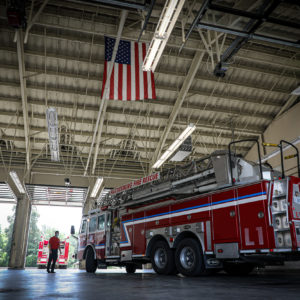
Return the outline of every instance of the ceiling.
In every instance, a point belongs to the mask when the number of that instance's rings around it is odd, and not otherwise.
[[[100,144],[94,172],[92,167],[95,144],[86,176],[103,176],[112,179],[106,185],[112,188],[114,178],[132,179],[145,176],[150,173],[154,157],[166,149],[190,122],[198,126],[192,136],[193,152],[185,161],[200,158],[218,149],[225,149],[232,139],[258,138],[277,115],[299,100],[290,93],[298,86],[300,79],[300,48],[251,39],[230,59],[225,77],[216,77],[213,73],[219,57],[229,46],[236,37],[230,33],[225,34],[211,30],[193,30],[181,51],[182,37],[189,29],[203,1],[190,1],[186,2],[154,74],[155,79],[157,99],[153,100],[122,102],[109,100],[104,118]],[[49,0],[30,28],[27,42],[24,46],[24,68],[25,96],[22,95],[15,30],[8,24],[6,14],[6,1],[0,0],[0,162],[7,170],[19,168],[31,172],[57,173],[71,175],[83,175],[89,155],[101,100],[100,96],[104,66],[104,35],[116,37],[122,8],[109,5],[103,5],[103,1],[65,1]],[[47,107],[57,108],[60,137],[60,162],[52,162],[49,151],[46,112]],[[148,12],[130,8],[122,35],[122,39],[137,40]],[[267,23],[261,25],[257,33],[277,38],[295,41],[300,38],[300,29]],[[245,18],[208,10],[203,20],[240,30],[250,21]],[[273,12],[272,17],[300,24],[300,6],[290,1],[281,3]],[[157,0],[141,40],[150,43],[165,1]],[[241,1],[225,0],[215,2],[226,7],[252,11],[261,5],[262,1]],[[26,10],[29,24],[42,5],[42,1],[27,2]],[[252,142],[245,142],[236,147],[244,156],[252,146]],[[201,57],[195,76],[188,82],[189,72]],[[187,82],[189,87],[184,98],[179,99]],[[169,161],[162,167],[168,167],[179,163]],[[142,6],[145,1],[133,1]],[[31,6],[33,10],[30,18]]]

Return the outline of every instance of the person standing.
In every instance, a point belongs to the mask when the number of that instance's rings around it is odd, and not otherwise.
[[[60,241],[58,237],[59,235],[59,231],[55,231],[55,235],[51,237],[48,244],[49,250],[49,257],[47,267],[47,272],[50,273],[50,264],[51,266],[51,273],[55,273],[54,270],[56,261],[58,257],[58,250],[59,250],[61,254]],[[51,264],[52,261],[52,266]]]

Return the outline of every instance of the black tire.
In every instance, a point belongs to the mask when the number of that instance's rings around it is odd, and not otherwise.
[[[95,272],[97,268],[97,260],[94,259],[94,252],[92,248],[90,246],[87,250],[86,257],[86,272],[91,273],[95,273]]]
[[[237,276],[243,276],[247,275],[252,272],[255,267],[255,265],[248,263],[236,263],[224,262],[224,271],[230,275]]]
[[[156,273],[159,274],[168,275],[175,274],[176,268],[174,260],[174,252],[165,241],[157,241],[152,248],[150,257],[151,259],[152,266]]]
[[[128,274],[132,274],[135,273],[136,269],[136,265],[134,264],[127,264],[126,267],[126,271]]]
[[[176,249],[175,256],[175,262],[178,272],[186,276],[198,276],[205,273],[205,268],[202,251],[201,247],[198,241],[192,238],[186,238],[180,242]]]

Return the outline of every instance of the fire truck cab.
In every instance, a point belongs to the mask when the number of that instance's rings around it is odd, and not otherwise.
[[[232,153],[231,148],[236,142],[229,143],[228,151],[218,151],[198,161],[137,180],[114,190],[92,210],[82,218],[78,242],[78,259],[85,262],[87,272],[95,272],[97,268],[105,268],[109,266],[125,266],[128,273],[133,273],[144,264],[151,262],[154,270],[159,274],[173,274],[180,273],[187,276],[194,276],[224,270],[231,274],[248,274],[257,266],[281,264],[288,260],[300,260],[300,177],[284,176],[284,167],[280,173],[261,163],[258,142],[254,140],[257,144],[259,163],[251,163]],[[299,167],[299,155],[296,147],[297,164]]]

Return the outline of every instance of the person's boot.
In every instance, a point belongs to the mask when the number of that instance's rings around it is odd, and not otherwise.
[[[51,270],[47,269],[47,272],[50,273],[50,271]]]

